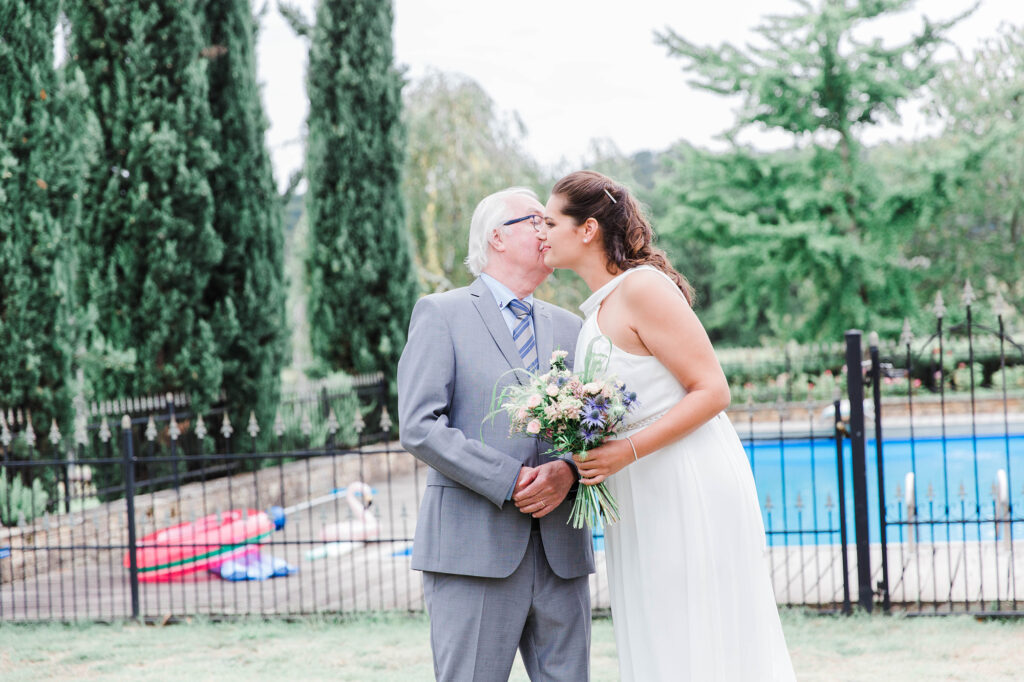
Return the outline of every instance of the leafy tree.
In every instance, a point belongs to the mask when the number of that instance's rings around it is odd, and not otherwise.
[[[209,105],[212,116],[220,123],[219,133],[211,143],[220,160],[208,177],[214,201],[213,228],[224,245],[222,261],[211,273],[204,295],[204,308],[213,314],[210,321],[223,367],[223,385],[229,407],[242,418],[254,409],[261,423],[268,424],[274,415],[287,342],[284,309],[282,205],[276,193],[270,157],[264,139],[266,127],[257,80],[255,52],[256,28],[247,0],[205,0],[205,46],[202,52],[209,60]]]
[[[464,265],[471,217],[478,202],[487,195],[509,186],[526,186],[535,189],[543,198],[542,183],[537,165],[522,149],[523,123],[515,116],[502,116],[484,90],[475,82],[465,77],[432,71],[410,86],[404,96],[404,119],[408,134],[408,153],[405,164],[403,189],[408,209],[408,226],[416,247],[421,277],[432,290],[442,290],[468,284],[473,277]]]
[[[770,16],[756,31],[764,44],[743,51],[727,43],[717,48],[700,47],[668,29],[657,39],[684,62],[698,87],[727,96],[740,95],[743,100],[735,127],[726,136],[733,141],[733,152],[712,162],[710,182],[721,193],[736,191],[747,199],[723,196],[689,206],[702,214],[702,235],[711,238],[713,313],[721,330],[749,326],[756,320],[768,322],[768,336],[808,341],[839,337],[850,326],[870,327],[891,324],[913,305],[912,274],[898,257],[899,235],[888,230],[879,213],[879,182],[857,137],[867,126],[898,118],[897,107],[937,74],[935,55],[945,31],[964,15],[936,24],[925,19],[922,28],[902,44],[884,46],[879,39],[860,40],[866,22],[909,9],[913,0],[824,0],[801,3],[803,12],[790,16]],[[758,154],[735,143],[737,132],[753,125],[790,134],[799,153]],[[675,241],[686,243],[698,236],[693,225],[675,223]],[[741,188],[732,191],[722,180],[741,180]]]
[[[60,4],[57,0],[9,0],[0,7],[0,151],[0,349],[0,405],[26,408],[34,412],[36,429],[49,426],[49,418],[57,418],[65,425],[70,408],[71,365],[77,329],[72,281],[75,268],[73,238],[81,207],[82,178],[98,132],[85,104],[88,92],[80,72],[73,66],[58,71],[54,66],[53,38]]]
[[[886,200],[894,219],[912,236],[907,245],[908,255],[926,267],[925,284],[930,291],[942,291],[947,300],[959,300],[959,290],[968,278],[977,286],[999,291],[1018,312],[1024,310],[1024,289],[1020,276],[1021,247],[1024,234],[1024,160],[1019,150],[1024,146],[1024,87],[1019,78],[1024,69],[1024,28],[1006,25],[969,59],[948,62],[930,89],[932,113],[945,124],[941,136],[878,154],[890,189]],[[961,243],[971,243],[971,249],[953,248]]]
[[[403,347],[409,316],[418,291],[405,221],[401,181],[405,141],[401,117],[401,77],[393,66],[391,2],[376,0],[322,0],[318,5],[309,58],[308,87],[310,102],[307,149],[308,208],[310,247],[307,263],[311,341],[314,354],[329,368],[360,372],[382,370],[391,374]]]
[[[222,367],[216,335],[204,298],[212,271],[221,263],[224,246],[213,225],[214,209],[208,177],[219,163],[211,142],[217,131],[210,113],[205,45],[194,0],[155,3],[138,0],[85,0],[68,6],[73,30],[71,52],[73,61],[83,69],[101,131],[100,158],[88,173],[82,225],[78,236],[80,266],[77,289],[90,323],[83,363],[96,398],[175,390],[187,390],[201,405],[213,401],[221,387]]]

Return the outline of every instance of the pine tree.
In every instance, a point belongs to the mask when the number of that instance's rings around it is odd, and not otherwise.
[[[79,216],[83,173],[96,131],[85,104],[87,93],[83,77],[73,68],[59,71],[54,68],[54,35],[60,3],[56,0],[7,0],[0,11],[0,197],[0,406],[28,408],[34,412],[36,429],[49,426],[48,418],[57,418],[65,429],[70,410],[70,380],[76,328],[72,282],[74,267],[73,232]]]
[[[210,142],[217,130],[209,111],[206,65],[200,51],[204,48],[194,1],[156,2],[141,0],[85,0],[70,6],[73,29],[72,56],[84,71],[101,129],[101,157],[89,175],[81,234],[78,290],[89,315],[88,361],[85,368],[96,398],[173,390],[187,390],[201,405],[213,401],[220,390],[222,369],[215,334],[203,301],[210,274],[221,261],[224,245],[213,228],[213,205],[208,177],[218,161]]]
[[[257,84],[255,50],[256,28],[247,0],[205,0],[206,45],[203,54],[209,58],[209,102],[212,115],[220,122],[220,132],[212,142],[220,161],[209,177],[215,203],[213,227],[224,244],[223,259],[208,281],[204,305],[213,312],[211,321],[223,366],[223,386],[231,412],[255,410],[261,424],[272,420],[279,393],[280,371],[285,359],[286,344],[284,314],[282,207],[274,183],[270,158],[264,140],[266,125]]]
[[[309,188],[307,196],[311,235],[307,266],[310,295],[311,338],[314,354],[331,368],[360,372],[382,370],[391,375],[403,347],[409,316],[418,291],[404,219],[401,178],[405,137],[400,118],[402,79],[393,66],[391,2],[384,0],[322,0],[318,6],[310,53],[308,76],[309,107],[307,173]]]

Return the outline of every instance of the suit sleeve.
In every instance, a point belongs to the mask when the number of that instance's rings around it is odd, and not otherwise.
[[[404,448],[440,473],[485,497],[500,508],[506,502],[506,495],[518,476],[522,462],[476,439],[470,439],[460,429],[450,426],[450,413],[455,383],[455,352],[453,342],[444,313],[436,301],[426,296],[415,305],[411,318],[407,343],[398,365],[399,436]]]

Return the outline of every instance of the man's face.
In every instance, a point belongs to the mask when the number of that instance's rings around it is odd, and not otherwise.
[[[511,266],[527,275],[534,274],[545,277],[553,271],[545,265],[542,250],[542,243],[538,238],[538,232],[533,220],[521,220],[513,224],[500,228],[498,237],[506,248],[501,255]],[[512,220],[528,216],[542,217],[544,208],[538,201],[522,195],[515,195],[507,200],[508,209],[506,220]]]

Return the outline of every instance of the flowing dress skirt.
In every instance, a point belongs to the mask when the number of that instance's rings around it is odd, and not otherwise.
[[[621,520],[606,527],[606,553],[613,619],[622,681],[647,682],[690,680],[696,682],[782,680],[795,680],[770,581],[764,529],[751,470],[741,442],[724,412],[683,439],[632,464],[610,478],[608,485],[620,504]]]

